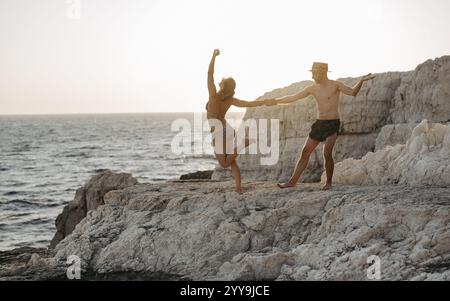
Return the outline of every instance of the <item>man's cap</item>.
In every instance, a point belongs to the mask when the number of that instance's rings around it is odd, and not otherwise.
[[[331,72],[328,69],[328,65],[327,63],[319,62],[314,62],[312,66],[312,69],[308,71],[318,70],[322,70],[326,72]]]

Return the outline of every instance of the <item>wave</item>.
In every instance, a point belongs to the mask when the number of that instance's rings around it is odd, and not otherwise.
[[[54,187],[56,185],[60,184],[58,183],[43,183],[42,184],[38,184],[34,185],[35,188],[39,188]]]
[[[91,156],[84,152],[80,152],[78,153],[61,154],[59,154],[63,157],[68,158],[78,158],[76,157],[88,158]]]
[[[21,154],[19,153],[28,152],[33,150],[37,150],[41,147],[28,144],[24,144],[24,145],[13,146],[12,149],[12,151]]]
[[[41,225],[46,224],[50,221],[52,221],[54,220],[48,217],[37,217],[39,218],[30,219],[32,220],[25,221],[20,224],[25,225]]]
[[[11,152],[6,154],[3,156],[9,157],[20,156],[24,155],[19,152]]]
[[[5,186],[12,187],[20,187],[28,184],[28,183],[16,181],[8,185]],[[17,192],[15,191],[10,191],[13,192]]]
[[[41,201],[32,201],[21,199],[16,199],[9,201],[5,202],[1,202],[1,209],[4,210],[10,210],[25,209],[48,208],[60,206],[61,205],[57,203],[53,200],[46,200],[45,202]]]
[[[0,217],[0,221],[7,220],[11,220],[9,219],[14,218],[28,216],[31,214],[29,213],[13,213],[15,214],[11,214],[1,215]]]
[[[101,147],[97,146],[82,146],[84,147],[80,147],[79,149],[84,150],[92,150],[101,149]]]
[[[159,182],[161,181],[165,181],[169,179],[167,178],[152,178],[149,180]]]
[[[215,159],[214,156],[215,155],[209,154],[202,154],[200,155],[190,155],[185,157],[185,158],[190,159]]]
[[[105,172],[111,170],[109,169],[100,168],[92,170],[92,172],[96,173],[100,173]]]
[[[16,191],[10,191],[3,194],[5,196],[10,196],[20,194],[20,192]]]
[[[29,205],[33,206],[40,205],[33,202],[21,199],[17,199],[9,201],[5,202],[1,202],[2,206],[7,205],[11,205],[16,204],[21,205],[25,205],[29,206]]]

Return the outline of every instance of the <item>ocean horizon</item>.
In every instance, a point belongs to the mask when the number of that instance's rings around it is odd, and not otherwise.
[[[172,122],[177,119],[186,119],[193,123],[194,113],[172,112],[174,113],[132,113],[66,114],[12,115],[0,115],[1,140],[0,155],[0,250],[7,250],[20,247],[47,247],[56,229],[54,223],[56,217],[67,203],[74,198],[76,190],[96,174],[107,170],[130,173],[142,183],[156,182],[179,178],[181,175],[201,170],[210,170],[217,166],[211,149],[200,155],[175,155],[171,149],[171,143],[177,132],[171,130]],[[238,119],[242,117],[243,113],[231,112],[227,116]],[[197,143],[194,136],[192,143]],[[209,134],[203,130],[203,135]]]
[[[36,116],[36,117],[43,116],[63,116],[86,115],[152,115],[175,114],[201,114],[206,115],[206,111],[191,111],[187,112],[183,111],[178,112],[174,111],[169,112],[97,112],[75,113],[28,113],[9,113],[5,114],[0,112],[0,117],[22,117],[31,116],[29,117]],[[230,109],[226,115],[229,116],[235,115],[239,117],[244,115],[246,111],[233,111]]]

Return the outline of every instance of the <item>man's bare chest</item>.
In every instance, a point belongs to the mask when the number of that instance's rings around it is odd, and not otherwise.
[[[312,93],[316,100],[316,101],[321,102],[330,102],[338,101],[339,99],[339,90],[335,87],[327,87],[325,88],[318,88],[314,89],[313,93]]]

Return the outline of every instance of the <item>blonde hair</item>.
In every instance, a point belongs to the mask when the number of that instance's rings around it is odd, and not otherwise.
[[[223,84],[223,88],[222,93],[224,97],[223,101],[224,100],[225,100],[233,97],[235,93],[236,84],[235,80],[231,77],[227,77],[229,78],[223,78],[222,80]]]

